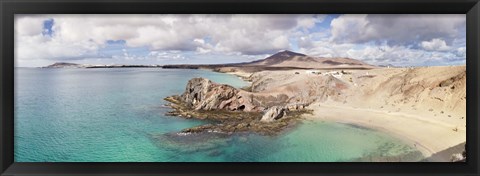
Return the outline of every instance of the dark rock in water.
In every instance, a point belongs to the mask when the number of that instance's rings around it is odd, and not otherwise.
[[[207,132],[214,133],[220,133],[225,134],[229,133],[225,130],[222,130],[222,128],[220,126],[211,124],[206,124],[208,125],[203,125],[190,128],[184,129],[181,131],[182,133],[191,134]],[[233,129],[232,131],[234,131]]]
[[[411,151],[413,152],[408,152],[404,154],[391,156],[376,155],[372,155],[366,156],[352,160],[354,162],[417,162],[422,160],[423,159],[423,155],[418,151]]]
[[[402,150],[405,151],[400,153],[394,152],[398,154],[384,155],[391,152],[389,151],[393,148],[397,148],[402,147],[397,144],[389,143],[388,143],[381,146],[375,151],[371,153],[367,153],[363,156],[359,158],[357,158],[351,161],[358,162],[415,162],[422,161],[424,158],[423,154],[419,151],[411,149],[408,149],[408,147],[404,145]]]
[[[182,130],[181,132],[186,134],[209,133],[213,133],[229,135],[236,133],[249,132],[253,132],[264,135],[274,135],[279,133],[284,130],[290,126],[291,127],[295,125],[296,123],[295,119],[291,118],[292,119],[285,119],[266,123],[258,121],[244,122],[227,122],[216,124],[210,124],[193,127]]]
[[[248,138],[246,137],[240,137],[237,139],[241,142],[247,142],[248,140]]]
[[[371,128],[369,128],[355,124],[351,123],[341,123],[347,125],[351,127],[363,130],[367,130],[372,131],[374,130]]]
[[[208,151],[227,146],[230,140],[229,135],[220,133],[187,133],[181,132],[179,133],[168,133],[164,134],[152,135],[152,139],[158,147],[174,151],[182,152],[187,153]]]
[[[269,108],[266,113],[262,116],[261,121],[265,122],[269,122],[280,119],[281,118],[286,115],[286,111],[288,111],[283,107],[274,106],[270,108]]]
[[[218,149],[217,149],[215,150],[214,150],[208,153],[208,156],[212,157],[216,157],[222,155],[224,152]]]
[[[370,153],[365,153],[362,157],[354,159],[351,161],[360,162],[416,162],[421,161],[425,158],[421,152],[404,144],[402,144],[389,142],[381,145]]]

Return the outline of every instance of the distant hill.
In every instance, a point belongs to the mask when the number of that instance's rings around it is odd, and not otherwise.
[[[295,57],[300,58],[308,57],[307,55],[299,53],[291,52],[293,51],[284,50],[286,51],[279,52],[264,59],[251,62],[246,64],[247,65],[261,65],[266,66],[266,65],[270,66],[280,64],[284,62],[287,62]],[[308,60],[303,60],[306,61]]]
[[[244,66],[253,66],[276,67],[286,67],[309,68],[350,68],[352,67],[357,68],[361,67],[362,68],[374,68],[375,66],[366,63],[361,61],[349,58],[332,58],[314,57],[299,53],[296,53],[291,51],[285,50],[286,51],[279,52],[273,55],[261,60],[254,61],[249,63],[238,64]]]
[[[80,64],[72,63],[62,62],[58,62],[53,64],[52,64],[45,67],[43,68],[84,68],[85,66]]]
[[[315,57],[286,50],[272,55],[264,59],[248,62],[240,63],[218,64],[201,64],[191,65],[187,64],[171,65],[122,65],[118,64],[112,65],[97,65],[81,64],[62,62],[58,62],[42,68],[112,68],[135,67],[155,67],[170,68],[193,69],[203,68],[216,70],[229,67],[238,68],[243,68],[243,70],[255,71],[264,70],[277,70],[300,69],[366,69],[375,68],[378,66],[371,65],[361,61],[349,58],[333,58]]]
[[[99,65],[81,64],[72,63],[62,62],[58,62],[44,67],[41,68],[144,68],[163,67],[160,65],[124,65],[120,64],[108,65]]]
[[[213,69],[222,72],[229,72],[227,70],[236,70],[232,68],[240,69],[248,72],[252,72],[264,70],[278,70],[301,69],[369,69],[378,67],[361,61],[349,58],[331,58],[315,57],[307,55],[286,50],[285,50],[267,57],[267,58],[250,62],[237,63],[219,64],[199,64],[191,65],[187,64],[169,65],[164,65],[163,68],[195,69],[203,68],[206,69]]]

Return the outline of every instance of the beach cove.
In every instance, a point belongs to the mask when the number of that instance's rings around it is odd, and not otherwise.
[[[15,158],[17,162],[49,161],[54,162],[106,162],[111,161],[134,162],[181,162],[188,161],[209,162],[222,161],[226,162],[291,161],[318,161],[323,162],[346,161],[376,161],[384,159],[388,160],[417,161],[425,158],[419,151],[401,139],[376,130],[346,123],[338,123],[325,120],[304,120],[295,127],[273,136],[268,136],[245,132],[230,135],[214,134],[203,134],[189,138],[169,138],[183,129],[205,124],[205,121],[164,115],[172,109],[162,106],[167,103],[163,98],[172,95],[182,93],[188,80],[195,77],[204,77],[219,83],[232,85],[238,89],[250,84],[232,75],[202,70],[144,68],[86,69],[60,69],[16,68],[16,85],[15,104]]]
[[[462,152],[466,142],[465,93],[465,66],[440,66],[438,67],[399,68],[380,68],[368,70],[350,70],[345,72],[341,70],[333,71],[320,69],[316,70],[263,71],[253,73],[249,75],[240,69],[228,72],[254,81],[261,92],[266,89],[270,92],[285,91],[285,87],[298,91],[309,92],[310,97],[314,97],[307,109],[313,110],[311,114],[303,114],[304,119],[319,121],[323,121],[356,125],[370,129],[378,130],[401,140],[422,153],[427,159],[423,161],[451,161],[453,154]],[[333,73],[337,73],[334,79],[347,84],[347,89],[338,88],[334,90],[330,97],[326,96],[321,91],[320,95],[311,91],[317,89],[331,91],[323,87],[330,85],[322,81],[322,71],[324,76]],[[348,73],[342,75],[338,72]]]

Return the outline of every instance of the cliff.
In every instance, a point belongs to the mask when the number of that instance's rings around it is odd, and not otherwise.
[[[210,80],[203,78],[193,78],[188,82],[183,94],[171,96],[164,99],[170,102],[169,106],[175,110],[166,115],[178,116],[188,118],[194,118],[214,121],[217,123],[190,128],[182,131],[186,133],[211,132],[227,133],[247,131],[271,135],[278,133],[287,127],[295,125],[295,122],[299,115],[307,111],[300,109],[298,105],[294,106],[289,105],[290,98],[286,95],[266,94],[259,94],[238,89],[228,85],[215,83]]]
[[[254,104],[253,99],[253,94],[233,87],[228,85],[214,83],[208,79],[200,78],[192,78],[188,83],[186,87],[185,91],[181,96],[181,100],[186,103],[186,105],[191,107],[196,110],[217,110],[222,109],[232,111],[246,111],[250,112],[254,111],[257,112],[261,111],[266,108],[261,106]]]

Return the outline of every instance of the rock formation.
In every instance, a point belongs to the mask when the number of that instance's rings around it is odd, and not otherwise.
[[[182,101],[196,110],[220,110],[220,109],[233,111],[237,111],[258,112],[264,110],[264,108],[259,106],[254,105],[251,97],[254,96],[250,93],[233,87],[228,85],[222,84],[218,84],[204,78],[192,78],[188,83],[186,87],[185,91],[181,96]]]
[[[270,108],[269,108],[266,113],[262,116],[261,121],[265,122],[269,122],[280,119],[281,118],[286,115],[286,109],[282,107],[274,106]]]
[[[174,95],[164,99],[170,102],[169,106],[175,110],[166,114],[169,115],[178,116],[186,118],[194,118],[211,121],[216,123],[198,126],[182,130],[183,134],[207,132],[223,133],[244,132],[254,132],[267,135],[273,135],[281,131],[287,127],[295,124],[295,121],[302,113],[307,112],[302,105],[288,103],[292,98],[286,95],[273,93],[271,94],[248,92],[228,85],[215,83],[205,78],[193,78],[188,82],[183,94],[179,96]]]

